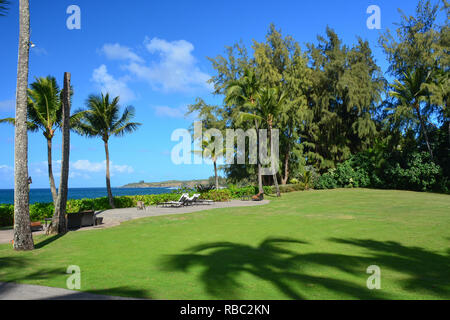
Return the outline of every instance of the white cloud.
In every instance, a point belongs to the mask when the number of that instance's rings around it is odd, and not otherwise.
[[[148,81],[153,88],[162,90],[166,92],[182,92],[191,91],[197,89],[211,89],[211,86],[206,82],[210,79],[209,75],[201,71],[197,65],[197,61],[193,55],[194,48],[193,44],[185,40],[181,40],[169,42],[163,39],[155,38],[152,39],[146,38],[144,44],[149,53],[159,56],[159,59],[148,66],[137,63],[130,63],[127,69],[138,77]]]
[[[125,103],[135,99],[135,96],[132,90],[128,88],[126,78],[115,79],[110,73],[109,75],[106,65],[102,65],[93,71],[92,79],[103,93],[108,93],[112,96],[120,96],[120,102]]]
[[[146,61],[131,49],[118,43],[112,44],[105,44],[100,51],[103,54],[110,60],[120,60],[124,61],[122,68],[128,72],[135,79],[147,82],[153,89],[165,92],[191,92],[197,90],[211,90],[212,86],[206,82],[210,79],[210,75],[201,71],[198,65],[197,59],[193,55],[194,49],[194,45],[186,40],[181,40],[169,42],[163,39],[145,37],[144,44],[147,53],[151,58]],[[114,88],[118,86],[122,87],[127,86],[122,79],[121,84],[117,84],[117,80],[113,78],[108,74],[105,65],[95,71],[97,78],[96,82],[102,83],[104,88],[108,82],[110,88]]]
[[[92,162],[88,160],[79,160],[71,164],[71,169],[74,173],[81,172],[87,172],[91,173],[106,172],[106,161],[98,162]],[[110,165],[110,170],[112,174],[117,173],[133,173],[134,169],[128,165],[116,165],[111,160]]]
[[[105,169],[105,162],[96,163],[92,163],[88,160],[79,160],[71,164],[73,168],[73,169],[82,171],[93,172],[97,172],[104,171]]]
[[[15,99],[11,99],[11,100],[0,101],[0,112],[11,112],[15,110]]]
[[[106,44],[102,47],[101,51],[108,59],[115,60],[129,60],[135,62],[143,63],[144,61],[143,59],[136,54],[129,48],[116,43],[117,44]]]
[[[0,165],[0,171],[5,172],[9,172],[14,171],[14,168],[10,166],[4,165]]]
[[[185,115],[187,111],[186,107],[173,108],[166,106],[157,106],[155,107],[154,107],[156,115],[161,117],[180,118],[184,118]]]

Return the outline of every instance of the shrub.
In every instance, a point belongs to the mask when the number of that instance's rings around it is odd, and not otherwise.
[[[337,183],[334,177],[334,172],[332,171],[330,171],[325,174],[324,174],[317,179],[314,186],[315,189],[334,189],[338,187]]]
[[[279,186],[281,194],[282,193],[286,193],[298,191],[304,191],[305,189],[305,185],[302,183],[296,183],[298,184],[282,185]]]
[[[431,161],[430,155],[425,152],[420,153],[413,153],[407,160],[405,165],[403,166],[399,163],[389,164],[385,170],[386,176],[386,185],[390,188],[418,191],[428,191],[440,189],[442,188],[441,181],[442,171],[441,167]]]
[[[14,206],[12,205],[0,205],[0,225],[1,227],[5,226],[9,226],[13,225],[14,210]]]
[[[269,195],[274,193],[274,188],[271,186],[263,186],[263,188],[264,194]],[[255,190],[258,191],[258,190],[259,189]],[[256,193],[258,193],[257,191]]]
[[[242,197],[243,196],[250,196],[254,195],[258,193],[258,188],[254,186],[250,186],[239,188],[233,185],[230,185],[228,189],[231,193],[233,198],[237,199]]]
[[[363,187],[368,187],[372,184],[368,172],[364,168],[356,166],[353,160],[351,159],[343,163],[338,165],[336,169],[331,169],[326,173],[319,177],[315,183],[315,189],[325,189]]]
[[[203,199],[207,199],[212,200],[216,202],[223,202],[230,201],[232,198],[232,192],[228,189],[222,189],[218,190],[212,190],[208,192],[202,194],[200,198]]]
[[[54,211],[54,207],[53,203],[37,203],[30,205],[30,217],[31,221],[40,221],[45,219],[46,218],[51,218],[53,215]]]

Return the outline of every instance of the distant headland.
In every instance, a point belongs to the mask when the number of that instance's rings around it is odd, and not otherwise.
[[[209,184],[209,180],[207,179],[201,179],[199,180],[171,180],[160,182],[146,182],[142,181],[134,183],[130,183],[123,186],[120,188],[142,188],[163,187],[182,187],[180,186],[195,187],[196,185],[203,184]]]

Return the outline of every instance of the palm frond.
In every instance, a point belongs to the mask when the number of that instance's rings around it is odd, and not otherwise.
[[[27,122],[27,129],[32,132],[35,132],[39,130],[39,125],[38,127],[35,123],[28,121]],[[6,118],[4,119],[0,119],[0,123],[7,123],[12,125],[15,126],[15,118]]]
[[[9,10],[9,6],[10,2],[6,0],[0,0],[0,16],[5,16],[8,10]]]
[[[137,130],[139,126],[143,125],[141,123],[133,122],[129,122],[131,123],[127,123],[121,127],[116,129],[117,130],[113,131],[113,135],[118,136],[122,136],[128,133],[131,133]]]

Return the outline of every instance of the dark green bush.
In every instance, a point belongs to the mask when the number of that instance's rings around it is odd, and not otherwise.
[[[438,165],[431,161],[430,155],[425,152],[420,153],[413,153],[407,160],[405,165],[403,166],[399,163],[388,165],[385,171],[386,175],[386,184],[389,188],[419,191],[428,191],[437,190],[441,187],[439,183],[442,175],[442,169]]]
[[[286,193],[298,191],[304,191],[305,189],[305,185],[302,183],[296,183],[298,184],[281,185],[279,186],[281,194],[282,193]]]
[[[325,189],[363,187],[369,187],[371,184],[369,174],[363,167],[357,166],[354,160],[352,159],[338,165],[336,169],[331,169],[316,180],[315,185],[315,189]]]
[[[315,189],[327,189],[351,187],[364,187],[407,190],[420,191],[446,191],[446,182],[442,175],[442,169],[430,159],[430,155],[426,152],[413,153],[406,157],[386,156],[381,160],[369,153],[361,154],[355,156],[343,163],[338,165],[336,169],[331,169],[320,177],[315,184]]]
[[[54,206],[53,203],[36,203],[31,205],[30,206],[30,217],[31,221],[40,221],[46,218],[51,218],[53,215],[54,210]]]
[[[14,207],[13,205],[0,205],[0,227],[7,226],[11,226],[13,225]]]

